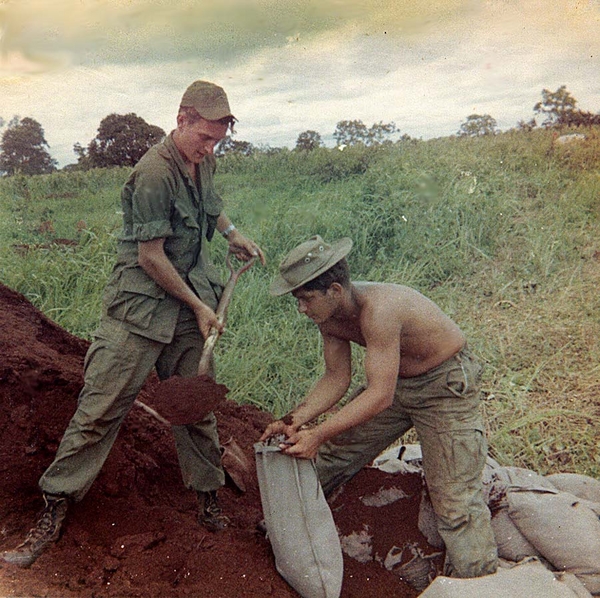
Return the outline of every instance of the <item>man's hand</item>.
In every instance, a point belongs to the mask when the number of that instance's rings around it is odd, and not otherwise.
[[[262,442],[274,436],[283,435],[288,437],[296,433],[296,426],[286,424],[282,419],[273,422],[269,424],[265,430],[260,438],[261,443]]]
[[[228,237],[229,247],[232,253],[239,259],[246,262],[254,257],[259,257],[262,265],[265,266],[266,260],[262,251],[254,242],[247,238],[236,229],[230,233]]]
[[[199,328],[205,340],[208,338],[212,329],[216,328],[220,336],[224,330],[224,326],[223,323],[219,321],[215,312],[210,307],[200,301],[194,309],[194,311]]]
[[[318,426],[317,427],[303,430],[296,432],[288,437],[286,441],[279,445],[283,453],[297,458],[310,459],[316,459],[319,446],[323,443]]]

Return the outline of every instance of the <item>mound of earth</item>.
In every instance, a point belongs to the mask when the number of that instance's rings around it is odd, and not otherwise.
[[[255,527],[262,518],[252,447],[272,416],[249,406],[226,401],[216,411],[222,444],[238,446],[252,466],[241,481],[230,476],[220,496],[224,509],[232,518],[232,527],[218,535],[210,533],[196,523],[196,495],[183,487],[170,429],[137,406],[129,414],[103,470],[84,500],[71,507],[61,540],[26,570],[0,562],[0,595],[76,598],[125,597],[163,598],[189,596],[219,598],[298,597],[297,593],[277,574],[269,542]],[[36,481],[52,460],[66,426],[75,409],[82,382],[83,360],[88,343],[69,334],[38,311],[21,295],[0,284],[0,472],[0,552],[21,542],[43,505]],[[424,540],[416,527],[421,480],[416,476],[395,476],[394,487],[404,484],[410,500],[403,503],[403,516],[381,512],[379,517],[365,515],[365,505],[358,498],[386,485],[386,474],[372,468],[359,473],[335,499],[334,517],[342,533],[366,527],[374,538],[388,538],[393,525],[402,541],[423,546]],[[373,559],[362,562],[345,554],[342,597],[414,597],[418,593]],[[157,379],[149,379],[139,399],[150,403]]]

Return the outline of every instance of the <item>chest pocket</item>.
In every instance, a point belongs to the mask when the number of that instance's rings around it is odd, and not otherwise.
[[[166,239],[164,248],[168,258],[175,266],[179,273],[183,275],[187,274],[197,261],[201,248],[201,243],[204,215],[201,204],[196,203],[198,196],[192,197],[193,191],[187,189],[187,185],[182,181],[175,189],[171,211],[171,217],[172,235]]]

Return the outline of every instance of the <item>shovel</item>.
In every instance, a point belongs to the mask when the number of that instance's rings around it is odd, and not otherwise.
[[[167,425],[182,425],[191,424],[202,420],[225,398],[228,390],[225,385],[217,383],[211,375],[211,360],[215,345],[219,335],[217,328],[212,328],[205,341],[198,368],[198,376],[191,378],[173,376],[161,382],[158,386],[153,400],[158,412],[136,398],[135,404],[149,413],[159,421]],[[231,261],[231,251],[228,251],[226,261],[230,274],[217,308],[216,315],[220,323],[225,324],[227,311],[234,288],[240,275],[253,265],[255,258],[251,259],[235,271]]]

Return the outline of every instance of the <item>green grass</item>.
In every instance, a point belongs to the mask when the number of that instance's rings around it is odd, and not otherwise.
[[[436,301],[467,333],[470,345],[485,362],[484,401],[491,452],[500,462],[529,467],[541,472],[575,471],[600,477],[600,458],[596,438],[600,415],[597,398],[600,391],[600,241],[600,133],[591,129],[585,143],[563,148],[553,147],[551,131],[535,130],[529,133],[512,131],[492,138],[457,138],[404,142],[379,150],[351,146],[342,152],[323,148],[307,154],[285,151],[275,155],[229,156],[219,161],[217,184],[235,224],[263,247],[269,260],[266,268],[256,265],[239,280],[229,312],[228,329],[217,345],[219,379],[231,389],[229,397],[281,415],[301,399],[322,371],[320,338],[311,322],[299,315],[291,298],[271,298],[267,289],[285,252],[315,233],[329,240],[349,235],[355,243],[349,259],[354,278],[410,284]],[[128,170],[115,169],[34,177],[0,179],[0,269],[3,283],[25,294],[36,306],[72,333],[90,339],[99,317],[101,292],[112,265],[116,235],[120,227],[120,189]],[[219,237],[212,246],[215,263],[223,264],[225,245]],[[361,380],[361,349],[353,353],[357,385]],[[71,239],[76,245],[51,245],[55,238]]]

